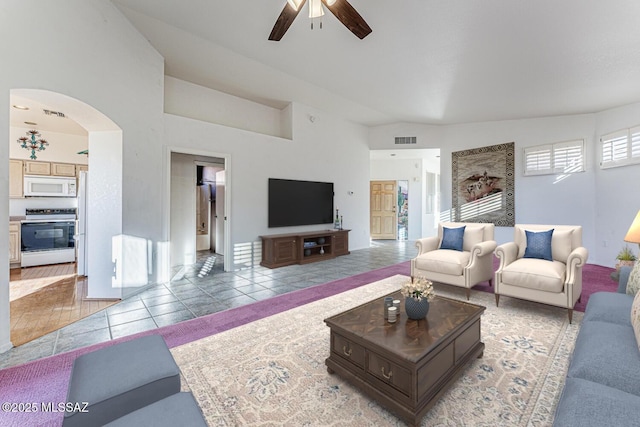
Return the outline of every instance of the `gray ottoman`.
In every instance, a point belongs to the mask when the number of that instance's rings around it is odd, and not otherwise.
[[[193,427],[208,427],[204,419],[200,409],[191,393],[182,392],[173,395],[122,417],[106,425],[110,427],[166,427],[184,426]]]
[[[179,370],[163,338],[159,335],[152,335],[113,345],[78,357],[74,362],[66,402],[79,403],[78,407],[85,411],[65,412],[63,423],[64,427],[89,426],[100,426],[141,408],[180,392],[180,379]],[[88,402],[85,409],[81,402]]]

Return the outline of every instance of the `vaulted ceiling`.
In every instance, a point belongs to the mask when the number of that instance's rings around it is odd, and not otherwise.
[[[334,112],[356,122],[371,125],[399,122],[446,124],[590,113],[640,101],[640,1],[633,0],[349,0],[374,31],[364,39],[359,40],[328,11],[322,19],[324,28],[311,30],[307,9],[303,9],[280,42],[266,40],[287,0],[236,1],[231,0],[113,0],[132,23],[164,57],[168,75],[268,105],[280,108],[293,101]]]
[[[349,0],[374,31],[365,38],[359,40],[327,10],[322,20],[323,28],[311,30],[306,5],[280,42],[269,41],[268,36],[287,0],[236,1],[232,0],[112,0],[116,6],[165,58],[165,73],[171,76],[277,108],[296,102],[332,112],[359,123],[373,125],[400,122],[447,124],[591,113],[640,101],[640,1],[631,0]],[[12,125],[24,126],[23,121],[43,122],[42,108],[32,108],[30,112],[12,114]],[[54,131],[65,120],[52,123]]]

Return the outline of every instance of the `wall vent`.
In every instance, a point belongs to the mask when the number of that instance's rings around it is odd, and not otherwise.
[[[411,137],[395,137],[395,144],[397,145],[416,144],[417,142],[417,137],[413,136]]]
[[[44,109],[43,110],[44,114],[50,116],[56,116],[61,118],[65,118],[66,116],[64,113],[50,110]]]

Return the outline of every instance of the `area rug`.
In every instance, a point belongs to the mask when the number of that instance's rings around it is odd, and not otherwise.
[[[405,425],[399,419],[336,375],[329,375],[324,363],[329,354],[329,328],[322,322],[326,318],[398,289],[407,276],[396,275],[389,278],[268,317],[209,337],[176,347],[171,350],[182,372],[184,388],[193,392],[210,425],[239,426],[272,426],[289,425],[314,426]],[[497,309],[492,294],[481,292],[475,294],[472,302],[487,307],[481,321],[482,339],[486,346],[483,358],[474,360],[453,387],[449,389],[422,420],[422,426],[549,426],[563,385],[569,359],[583,314],[575,312],[573,324],[569,324],[565,310],[510,298]],[[464,289],[436,285],[436,294],[464,300]]]

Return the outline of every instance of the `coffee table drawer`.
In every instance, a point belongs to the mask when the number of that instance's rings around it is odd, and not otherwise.
[[[365,353],[365,349],[359,345],[338,334],[332,333],[332,352],[356,365],[364,370]]]
[[[394,363],[382,357],[375,353],[369,352],[368,355],[368,372],[372,375],[395,388],[407,396],[411,396],[412,382],[412,376],[409,370]]]

